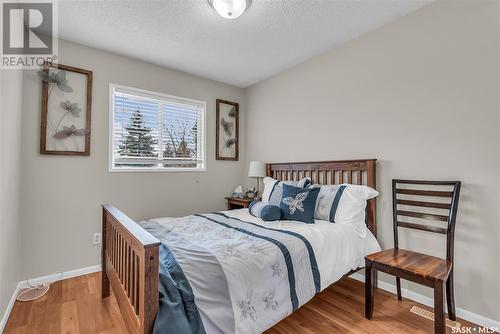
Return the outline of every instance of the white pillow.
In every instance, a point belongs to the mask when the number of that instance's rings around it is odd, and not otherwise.
[[[262,202],[266,204],[270,204],[279,206],[281,200],[283,188],[283,184],[286,184],[298,187],[305,188],[309,186],[312,180],[308,177],[302,179],[298,181],[279,181],[271,177],[265,177],[263,180],[264,186],[264,190],[262,196]]]
[[[316,203],[315,218],[329,221],[341,224],[354,224],[362,237],[366,236],[365,220],[365,211],[368,200],[379,195],[379,192],[367,186],[347,184],[341,184],[339,185],[323,185],[325,186],[313,185],[320,187],[320,192]]]

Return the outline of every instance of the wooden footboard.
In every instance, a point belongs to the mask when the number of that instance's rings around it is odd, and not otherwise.
[[[159,273],[159,240],[153,236],[124,214],[111,205],[105,204],[103,208],[102,227],[102,298],[109,297],[111,286],[127,328],[133,333],[151,333],[159,305],[158,287]]]

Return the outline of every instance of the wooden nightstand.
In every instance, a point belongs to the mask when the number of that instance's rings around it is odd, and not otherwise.
[[[246,198],[230,197],[226,197],[228,210],[238,209],[243,208],[248,208],[250,203],[256,199],[252,198]]]

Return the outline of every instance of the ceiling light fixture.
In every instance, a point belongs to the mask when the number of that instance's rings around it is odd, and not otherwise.
[[[209,4],[213,7],[218,14],[224,18],[229,19],[235,19],[242,15],[246,10],[250,7],[252,0],[208,0]]]

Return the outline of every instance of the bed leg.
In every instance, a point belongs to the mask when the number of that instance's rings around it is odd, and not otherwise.
[[[102,275],[102,285],[101,294],[101,298],[105,298],[110,296],[110,284],[106,273],[103,270]]]
[[[102,272],[101,276],[101,298],[105,298],[110,296],[110,283],[107,275],[106,266],[106,253],[107,249],[106,247],[107,233],[107,229],[106,212],[103,208],[102,217],[102,236],[101,259],[101,268]]]

